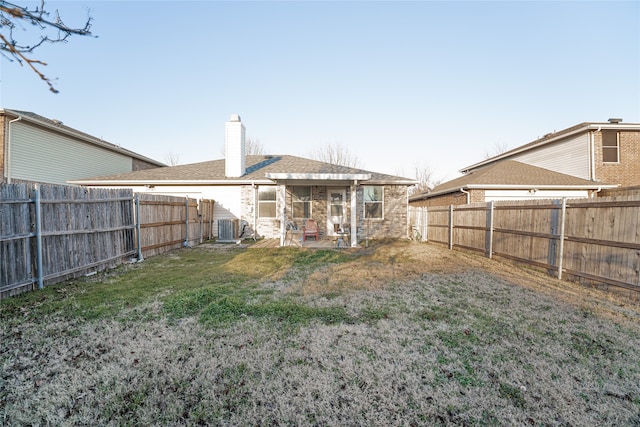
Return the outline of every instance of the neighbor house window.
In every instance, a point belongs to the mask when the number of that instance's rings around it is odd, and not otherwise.
[[[272,186],[260,186],[258,190],[258,216],[261,218],[276,218],[276,187]]]
[[[619,146],[618,131],[603,131],[602,134],[603,161],[605,163],[619,163]]]
[[[307,186],[296,186],[292,188],[292,208],[293,218],[311,218],[311,187]]]
[[[383,219],[383,198],[384,194],[383,190],[383,186],[364,186],[364,204],[365,218],[376,219]]]

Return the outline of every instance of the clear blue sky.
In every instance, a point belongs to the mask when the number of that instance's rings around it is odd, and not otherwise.
[[[222,158],[225,123],[231,114],[240,114],[250,137],[259,140],[268,153],[308,156],[319,147],[340,142],[359,158],[363,169],[412,177],[416,168],[430,167],[435,178],[448,180],[458,176],[459,169],[482,160],[498,146],[516,147],[545,134],[586,121],[603,121],[616,116],[627,122],[640,123],[640,2],[360,2],[233,2],[79,1],[46,3],[48,10],[58,9],[67,25],[82,26],[88,8],[94,20],[93,31],[98,38],[71,38],[67,44],[43,47],[35,56],[47,62],[46,75],[58,78],[56,96],[29,70],[0,58],[0,103],[2,107],[32,111],[163,162],[171,151],[178,154],[182,164]]]

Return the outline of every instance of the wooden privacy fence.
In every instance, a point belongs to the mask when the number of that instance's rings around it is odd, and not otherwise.
[[[611,285],[640,292],[640,196],[619,197],[590,199],[476,203],[465,205],[442,207],[410,207],[410,218],[414,235],[421,240],[447,244],[450,249],[462,248],[480,252],[489,257],[497,256],[543,268],[561,279],[566,276],[584,282]]]
[[[76,187],[54,185],[2,184],[0,188],[0,299],[9,296],[118,265],[129,259],[138,259],[183,246],[190,246],[212,236],[213,214],[213,201],[143,194],[134,196],[131,190],[88,189]]]

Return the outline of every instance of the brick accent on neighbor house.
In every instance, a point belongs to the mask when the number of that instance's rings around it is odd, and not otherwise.
[[[467,196],[465,193],[459,192],[445,194],[424,200],[414,201],[410,203],[411,206],[422,207],[451,206],[449,205],[463,205],[467,203]],[[484,202],[484,190],[469,190],[469,198],[471,203],[478,202]]]
[[[602,151],[602,132],[592,132],[594,139],[594,151],[595,177],[597,181],[605,183],[618,184],[622,187],[636,186],[640,184],[640,132],[636,131],[619,131],[619,163],[604,163]]]

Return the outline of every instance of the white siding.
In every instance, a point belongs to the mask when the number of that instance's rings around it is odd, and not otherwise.
[[[531,193],[527,190],[485,190],[485,201],[496,201],[519,200],[544,199],[555,199],[568,198],[572,199],[581,198],[588,198],[588,190],[539,190],[534,193]]]
[[[589,136],[585,133],[553,144],[542,147],[520,154],[515,155],[509,159],[551,170],[585,179],[590,179],[590,157]]]
[[[11,163],[9,172],[12,179],[17,179],[59,184],[66,184],[67,180],[79,179],[126,172],[130,172],[132,167],[132,161],[130,157],[60,135],[37,128],[21,122],[11,124],[10,159]]]
[[[122,186],[118,188],[131,188],[134,192],[174,196],[179,197],[189,197],[195,199],[210,199],[214,200],[214,212],[213,235],[217,237],[218,229],[218,225],[217,221],[221,219],[243,219],[252,225],[254,218],[242,218],[241,213],[241,206],[242,202],[241,193],[241,186],[191,186],[187,185],[183,186],[171,185],[169,186],[157,185],[151,188],[144,186]],[[114,188],[112,187],[103,187],[106,188]]]

